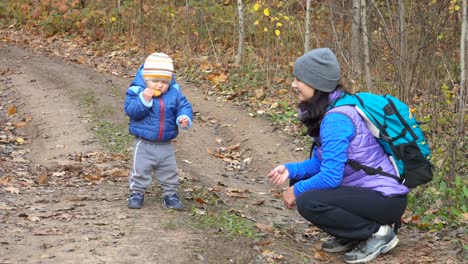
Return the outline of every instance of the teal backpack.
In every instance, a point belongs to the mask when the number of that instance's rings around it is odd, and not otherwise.
[[[333,103],[332,107],[344,106],[345,105],[354,106],[363,119],[373,135],[381,145],[394,164],[394,167],[398,168],[396,175],[385,172],[380,168],[372,168],[351,160],[347,161],[350,166],[357,170],[363,169],[368,175],[383,175],[397,179],[401,183],[410,188],[412,188],[431,181],[433,176],[432,167],[430,163],[431,155],[429,146],[418,123],[411,110],[407,105],[391,95],[380,95],[362,92],[354,94],[343,93],[345,94]]]

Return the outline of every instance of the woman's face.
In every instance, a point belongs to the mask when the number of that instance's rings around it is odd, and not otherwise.
[[[297,79],[295,79],[292,83],[292,88],[298,95],[299,100],[302,101],[306,101],[311,98],[314,94],[315,93],[315,89],[308,85],[302,82]]]

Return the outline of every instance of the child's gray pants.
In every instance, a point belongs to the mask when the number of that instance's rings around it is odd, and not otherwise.
[[[152,181],[152,171],[155,169],[156,177],[163,190],[163,195],[170,195],[176,193],[179,184],[175,154],[173,146],[171,141],[167,142],[152,142],[140,139],[136,139],[134,145],[133,166],[129,178],[129,186],[131,192],[138,192],[144,194]]]

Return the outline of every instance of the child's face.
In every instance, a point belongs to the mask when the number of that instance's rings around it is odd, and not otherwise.
[[[151,81],[151,80],[146,82],[147,88],[149,88],[155,90],[159,90],[161,93],[162,94],[166,92],[168,90],[169,86],[169,81],[161,81],[163,80]]]

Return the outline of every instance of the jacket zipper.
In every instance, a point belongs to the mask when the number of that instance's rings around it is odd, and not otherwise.
[[[163,102],[162,97],[159,98],[160,104],[160,126],[159,135],[157,141],[160,142],[163,136],[164,126],[164,100]]]

